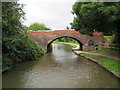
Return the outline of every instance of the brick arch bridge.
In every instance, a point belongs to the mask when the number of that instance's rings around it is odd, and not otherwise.
[[[48,50],[49,47],[52,42],[59,38],[65,37],[69,37],[74,39],[78,42],[80,47],[78,48],[81,50],[87,51],[91,50],[95,50],[97,48],[101,48],[102,46],[106,46],[107,48],[108,43],[106,39],[104,38],[102,33],[100,32],[95,32],[94,31],[93,36],[86,35],[82,34],[77,31],[73,30],[63,30],[47,31],[31,31],[31,30],[27,32],[32,38],[34,40],[38,42],[39,42],[40,45],[44,48],[46,49],[44,50]]]
[[[83,50],[83,44],[78,38],[74,38],[76,37],[72,35],[63,35],[65,36],[61,36],[57,37],[57,36],[53,38],[53,40],[48,41],[47,48],[48,52],[50,47],[50,46],[52,42],[53,42],[57,39],[65,37],[67,37],[71,38],[75,40],[79,43],[79,50]]]

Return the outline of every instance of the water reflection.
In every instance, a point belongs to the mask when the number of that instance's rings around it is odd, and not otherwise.
[[[40,60],[36,61],[25,62],[21,64],[16,68],[10,72],[4,73],[3,76],[3,87],[8,88],[8,87],[11,88],[114,88],[118,87],[118,80],[112,75],[102,68],[100,67],[96,64],[92,62],[74,54],[71,50],[71,47],[67,45],[59,44],[53,44],[53,51],[48,53],[42,57],[41,56]]]

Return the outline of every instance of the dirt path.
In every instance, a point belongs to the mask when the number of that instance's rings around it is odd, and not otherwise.
[[[102,56],[110,58],[117,60],[120,60],[120,58],[119,54],[114,55],[110,54],[101,53],[99,52],[95,53],[82,51],[79,51],[79,46],[78,44],[76,48],[74,48],[72,49],[76,51],[76,53],[79,53],[77,54],[84,52],[82,53],[86,53],[94,55]]]
[[[86,53],[94,55],[102,56],[110,58],[117,60],[120,60],[120,56],[115,55],[117,56],[111,55],[110,55],[102,53],[93,53],[82,51],[75,50],[77,54],[78,53]]]
[[[115,57],[114,55],[110,55],[102,53],[89,53],[88,51],[88,55],[89,54],[95,55],[102,56],[110,58],[117,60],[120,60],[120,58],[117,54]]]

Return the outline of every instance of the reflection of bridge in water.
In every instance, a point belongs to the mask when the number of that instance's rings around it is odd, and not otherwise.
[[[32,38],[33,39],[38,42],[39,42],[41,46],[47,50],[50,46],[50,44],[54,41],[59,38],[68,37],[75,39],[79,44],[80,48],[79,46],[79,50],[83,50],[86,51],[90,50],[94,50],[97,48],[95,47],[100,48],[103,46],[107,46],[108,44],[107,40],[104,38],[103,39],[103,34],[100,32],[95,32],[94,31],[93,36],[86,35],[82,34],[77,31],[73,30],[56,30],[54,31],[28,31],[28,33]]]

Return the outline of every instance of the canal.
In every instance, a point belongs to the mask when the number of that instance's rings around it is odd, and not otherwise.
[[[118,79],[104,69],[102,68],[98,65],[92,62],[74,54],[72,51],[72,47],[67,45],[61,44],[53,44],[53,48],[52,52],[50,52],[41,57],[40,60],[35,61],[25,62],[22,63],[11,71],[9,72],[4,73],[2,77],[3,81],[2,85],[4,89],[5,88],[117,88],[118,86]]]

